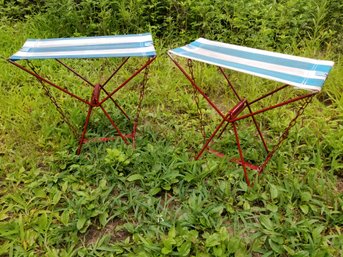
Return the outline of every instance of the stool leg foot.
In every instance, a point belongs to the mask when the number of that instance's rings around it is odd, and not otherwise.
[[[236,142],[240,157],[242,168],[243,166],[244,175],[247,185],[250,186],[250,181],[248,177],[247,170],[246,168],[244,159],[242,150],[241,148],[239,139],[237,129],[235,122],[233,122],[232,125],[233,127],[236,140]]]

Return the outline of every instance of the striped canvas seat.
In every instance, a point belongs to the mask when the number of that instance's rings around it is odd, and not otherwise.
[[[124,35],[91,37],[71,38],[41,39],[29,39],[26,41],[21,49],[9,58],[12,61],[20,60],[24,59],[28,60],[33,59],[40,59],[85,58],[125,57],[132,57],[136,56],[141,57],[152,57],[156,56],[156,52],[153,43],[152,37],[150,33],[143,33],[145,34]]]
[[[169,53],[195,60],[245,73],[280,82],[300,88],[315,91],[320,91],[334,63],[330,61],[326,61],[300,57],[251,48],[229,44],[209,40],[200,38],[185,46],[169,50]]]

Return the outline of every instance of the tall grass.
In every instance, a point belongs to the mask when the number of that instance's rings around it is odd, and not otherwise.
[[[136,150],[120,141],[86,145],[81,156],[75,155],[77,140],[55,110],[36,81],[4,61],[0,61],[0,254],[4,256],[339,256],[343,254],[342,217],[343,206],[342,191],[343,150],[342,105],[343,62],[334,38],[340,25],[331,20],[342,5],[332,1],[307,2],[299,1],[247,1],[218,2],[168,1],[131,1],[124,5],[122,1],[46,1],[43,12],[24,21],[7,21],[1,24],[0,43],[1,55],[8,58],[28,37],[70,36],[138,32],[151,28],[152,32],[158,34],[156,45],[159,56],[151,67]],[[335,65],[322,91],[307,109],[301,121],[291,132],[289,138],[272,160],[262,176],[255,178],[254,188],[247,188],[240,167],[209,154],[199,161],[192,160],[202,143],[196,106],[188,83],[165,55],[166,50],[180,37],[183,42],[199,35],[244,45],[254,45],[267,49],[276,49],[299,55],[335,60]],[[224,83],[212,67],[196,64],[195,68],[203,88],[225,109],[229,108],[231,96],[227,94]],[[246,95],[254,96],[262,93],[263,88],[274,87],[275,83],[232,72],[231,77],[238,89]],[[56,82],[89,96],[87,90],[65,70],[57,70],[54,64],[36,61],[42,72],[50,74]],[[69,111],[72,122],[81,128],[86,111],[84,106],[52,90],[64,109]],[[115,63],[109,59],[105,68],[101,66],[101,59],[70,64],[95,81],[100,79],[93,69],[106,75]],[[285,121],[279,118],[283,112],[271,112],[264,119],[258,118],[262,125],[268,125],[273,133],[278,134]],[[107,130],[108,122],[102,115],[95,115],[92,119],[94,136],[102,136]],[[205,102],[201,101],[207,132],[213,128],[209,121],[216,118],[215,113],[209,111]],[[254,144],[255,136],[247,133],[241,136],[252,160],[259,155],[246,146]],[[130,106],[137,100],[133,90],[137,80],[124,95],[123,105]],[[231,135],[227,133],[224,148],[230,155],[238,155],[229,140]],[[138,22],[140,12],[151,13],[149,22],[143,19]],[[122,10],[115,13],[119,23],[111,23],[112,17],[109,10]],[[136,9],[142,4],[144,11]]]
[[[158,37],[162,37],[170,42],[183,43],[200,36],[243,45],[292,51],[296,48],[306,48],[305,41],[309,39],[324,48],[329,44],[341,50],[341,44],[343,20],[342,16],[343,4],[335,0],[305,1],[286,0],[280,1],[253,0],[247,1],[242,0],[228,1],[175,1],[171,0],[157,1],[148,1],[144,0],[134,1],[118,0],[114,1],[104,0],[99,1],[91,0],[87,1],[61,0],[35,1],[34,5],[28,0],[22,1],[7,1],[0,8],[0,13],[3,20],[32,20],[38,31],[50,36],[54,35],[59,37],[87,35],[103,35],[117,33],[135,33],[147,31],[151,31]]]

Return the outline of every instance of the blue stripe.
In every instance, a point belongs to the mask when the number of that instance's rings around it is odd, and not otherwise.
[[[79,37],[61,38],[57,38],[39,39],[27,39],[27,41],[33,42],[52,41],[62,41],[67,40],[65,41],[72,40],[77,40],[92,39],[96,39],[113,38],[117,38],[140,37],[151,35],[151,33],[143,33],[141,34],[136,34],[118,35],[101,36],[87,37]]]
[[[70,51],[84,51],[103,50],[107,50],[129,48],[138,48],[145,47],[149,44],[152,45],[152,41],[146,41],[148,42],[136,43],[129,43],[111,44],[107,44],[87,45],[69,46],[55,47],[51,47],[31,48],[32,47],[27,48],[25,47],[21,49],[21,51],[26,52],[49,52]]]
[[[239,69],[258,74],[272,77],[278,80],[288,81],[290,84],[295,83],[300,84],[317,87],[322,87],[322,86],[326,78],[320,79],[314,79],[298,76],[286,74],[285,73],[268,70],[261,68],[253,67],[248,65],[236,63],[234,62],[226,61],[212,57],[192,53],[180,48],[172,49],[172,51],[179,54],[184,55],[190,58],[194,58],[199,59],[205,62],[211,62],[219,65],[220,66],[229,67]]]
[[[215,46],[194,41],[189,45],[193,46],[198,47],[212,51],[233,56],[247,59],[257,61],[273,64],[281,65],[283,66],[296,68],[308,70],[314,70],[328,73],[331,70],[332,66],[328,65],[318,65],[304,61],[296,60],[292,60],[284,58],[273,56],[256,53],[251,52],[242,50],[233,49],[217,46]]]
[[[62,58],[60,59],[67,58],[74,58],[72,59],[80,58],[78,59],[87,58],[98,58],[117,57],[152,57],[156,56],[156,52],[154,51],[149,51],[151,52],[129,53],[131,54],[126,53],[114,54],[101,54],[81,55],[74,55],[72,56],[68,55],[48,56],[43,56],[45,55],[30,57],[25,57],[18,55],[19,56],[14,55],[9,58],[9,59],[13,61],[20,60],[39,59],[49,59]]]

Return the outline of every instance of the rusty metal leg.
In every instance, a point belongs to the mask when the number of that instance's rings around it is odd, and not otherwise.
[[[54,87],[60,90],[74,98],[75,98],[84,103],[88,105],[90,105],[90,103],[84,99],[74,94],[66,89],[62,87],[57,85],[45,78],[44,78],[38,74],[34,73],[34,72],[29,70],[25,67],[17,63],[10,60],[7,61],[28,73],[37,78],[38,80],[46,83],[53,87]]]
[[[185,76],[189,81],[193,87],[194,88],[197,90],[212,107],[223,119],[225,118],[225,114],[215,105],[205,93],[195,82],[192,78],[178,62],[168,53],[169,58],[171,59],[178,68]]]
[[[269,106],[254,112],[238,117],[232,120],[232,122],[244,119],[248,117],[252,116],[268,111],[294,102],[307,98],[314,96],[317,92],[313,93],[311,93],[296,97],[283,102],[281,102],[277,104]],[[253,102],[250,102],[250,106],[252,103]]]
[[[65,63],[59,60],[60,59],[55,59],[56,61],[66,68],[76,76],[83,80],[85,82],[89,85],[94,88],[95,85],[88,80],[88,79],[81,75],[74,69],[69,66]]]
[[[78,156],[81,152],[82,146],[84,142],[86,131],[87,133],[87,129],[89,122],[89,121],[93,108],[93,106],[90,106],[88,110],[88,113],[84,124],[84,128],[79,142],[79,146],[76,153]]]
[[[115,89],[111,92],[99,102],[100,105],[104,103],[106,101],[118,91],[122,88],[135,77],[148,66],[157,58],[155,57],[151,58],[149,58],[149,60],[142,66],[138,69],[128,78],[120,85]]]
[[[122,62],[113,72],[109,77],[103,84],[102,86],[105,87],[105,86],[117,73],[124,65],[129,59],[131,57],[126,57]]]
[[[256,129],[258,132],[260,138],[267,153],[269,153],[269,150],[265,140],[260,129],[259,125],[258,125],[256,120],[254,116],[251,116]],[[248,110],[249,110],[250,114],[253,113],[249,103],[248,101],[246,102],[247,106]]]
[[[244,174],[245,179],[248,186],[250,186],[250,183],[247,172],[244,159],[243,154],[240,143],[238,135],[237,128],[235,122],[233,122],[232,125],[233,127],[236,140],[237,147],[239,152],[241,164],[243,168]]]
[[[129,122],[131,120],[129,116],[128,115],[120,105],[114,100],[113,101],[113,102],[115,105],[126,118]],[[111,98],[112,100],[112,97]]]
[[[222,129],[217,137],[218,139],[221,138],[222,135],[226,129],[229,124],[229,123],[230,122],[226,123],[223,129]]]
[[[230,88],[231,88],[235,95],[238,100],[241,101],[242,99],[239,95],[238,93],[229,79],[228,75],[225,73],[223,68],[222,67],[218,67],[219,71],[221,72],[228,84]]]
[[[197,161],[200,158],[203,153],[208,147],[209,143],[211,142],[225,122],[227,122],[227,118],[230,116],[230,112],[229,112],[216,128],[212,134],[207,140],[202,148],[195,158]]]
[[[122,138],[125,143],[125,144],[129,144],[127,140],[123,134],[121,132],[114,122],[113,120],[107,112],[102,106],[103,105],[98,106],[101,108],[105,115],[108,119],[112,125],[116,130],[117,131],[119,136]]]
[[[246,99],[243,99],[228,112],[221,122],[216,128],[215,130],[205,144],[199,153],[196,157],[196,160],[198,160],[206,148],[208,148],[209,143],[210,143],[225,122],[227,122],[227,123],[220,133],[219,137],[217,138],[221,138],[220,137],[226,128],[228,123],[232,123],[232,119],[236,118],[239,114],[240,113],[244,110],[246,102]],[[211,151],[215,153],[217,151]],[[230,119],[227,118],[231,117],[230,118]]]
[[[112,96],[110,96],[109,92],[104,88],[105,87],[99,84],[101,88],[101,90],[103,90],[108,97],[109,95],[109,98],[114,104],[122,113],[127,119],[129,121],[130,121],[130,117],[129,117],[121,106],[114,100]]]

